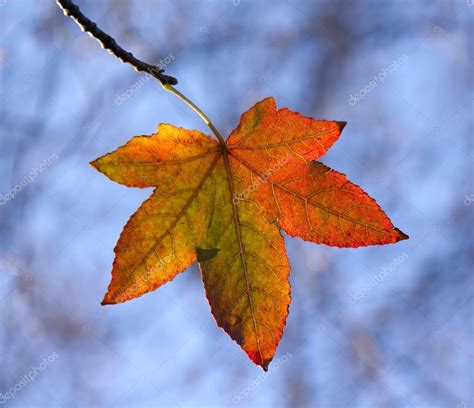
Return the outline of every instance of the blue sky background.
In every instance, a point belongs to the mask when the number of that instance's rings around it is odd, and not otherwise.
[[[179,78],[178,89],[194,100],[226,135],[236,126],[241,113],[266,96],[274,96],[277,104],[316,118],[348,121],[344,134],[321,161],[343,173],[373,196],[410,239],[391,246],[345,249],[320,246],[285,237],[291,264],[292,301],[287,327],[267,377],[213,321],[196,264],[159,290],[122,305],[103,307],[99,305],[109,281],[114,246],[124,224],[152,190],[129,189],[111,182],[88,165],[91,160],[118,147],[135,135],[152,133],[161,122],[209,132],[193,112],[158,85],[112,57],[62,13],[52,0],[0,0],[0,389],[0,405],[15,407],[383,407],[474,407],[473,236],[474,187],[473,178],[473,22],[474,4],[469,0],[405,1],[189,0],[77,1],[83,11],[125,48],[151,64],[172,56],[166,72]],[[373,88],[369,81],[402,56],[403,62]],[[21,180],[48,159],[50,163],[28,183]],[[382,268],[390,269],[380,280]]]

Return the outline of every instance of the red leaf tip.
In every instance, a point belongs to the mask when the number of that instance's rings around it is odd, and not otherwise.
[[[101,303],[102,306],[115,304],[120,303],[115,300],[111,300],[108,295],[108,292],[104,297]]]
[[[344,129],[347,124],[347,122],[345,121],[335,121],[335,122],[338,126],[340,133]]]
[[[395,227],[394,230],[395,231],[398,233],[399,237],[399,241],[410,239],[408,238],[410,237],[399,229]]]

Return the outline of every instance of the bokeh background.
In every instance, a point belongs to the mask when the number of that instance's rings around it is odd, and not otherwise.
[[[0,0],[0,405],[15,407],[239,407],[474,407],[473,159],[474,67],[473,0],[398,1],[298,0],[129,0],[77,1],[84,13],[125,47],[147,62],[165,64],[167,72],[180,80],[178,88],[197,103],[225,135],[235,127],[242,111],[267,96],[273,95],[279,104],[315,118],[348,121],[342,137],[321,161],[344,173],[372,195],[410,239],[391,246],[345,249],[320,246],[285,237],[291,263],[292,304],[286,329],[269,373],[265,376],[213,321],[196,265],[157,291],[122,305],[99,306],[109,281],[114,247],[122,227],[151,190],[128,189],[109,180],[88,166],[91,160],[118,147],[135,134],[152,134],[160,121],[209,132],[196,115],[157,83],[116,60],[85,34],[49,0]],[[384,71],[385,78],[374,86],[370,81]]]

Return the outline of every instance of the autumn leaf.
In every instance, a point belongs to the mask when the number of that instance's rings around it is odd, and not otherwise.
[[[198,260],[207,298],[216,321],[242,348],[253,362],[266,369],[272,359],[284,329],[290,301],[289,265],[281,231],[308,241],[339,247],[353,247],[394,243],[409,238],[394,226],[375,200],[341,174],[316,161],[331,147],[338,138],[345,124],[341,122],[315,120],[286,109],[277,110],[274,99],[268,97],[243,114],[239,125],[230,135],[225,145],[202,133],[162,124],[154,135],[136,137],[115,151],[94,161],[92,165],[112,180],[130,187],[155,187],[154,191],[127,223],[116,246],[111,282],[102,304],[114,304],[129,300],[156,289]]]

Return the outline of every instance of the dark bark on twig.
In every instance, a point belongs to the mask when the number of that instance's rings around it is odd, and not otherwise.
[[[79,7],[69,0],[55,0],[66,16],[72,17],[82,30],[91,34],[94,38],[98,40],[102,47],[109,51],[121,61],[130,64],[137,72],[147,72],[159,81],[163,85],[176,85],[178,82],[176,78],[163,74],[164,70],[159,66],[152,65],[144,62],[138,59],[131,53],[125,50],[116,43],[115,39],[97,27],[96,23],[95,23],[88,18],[80,11]]]

